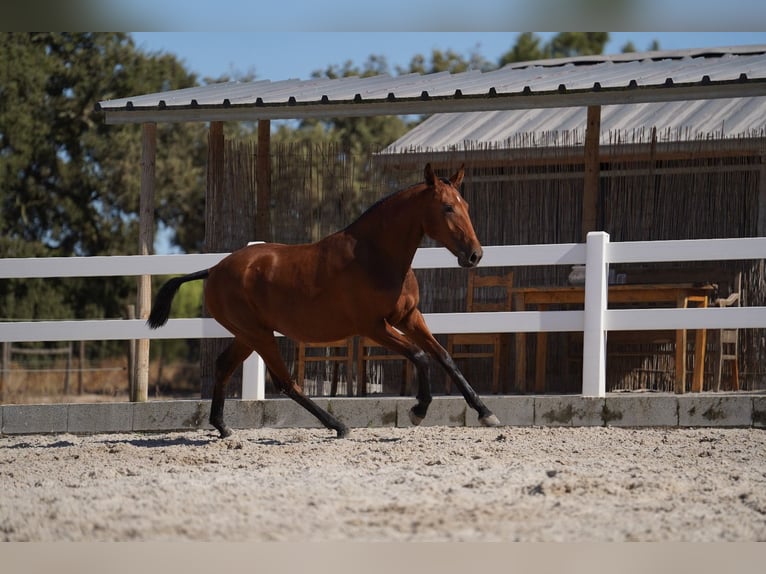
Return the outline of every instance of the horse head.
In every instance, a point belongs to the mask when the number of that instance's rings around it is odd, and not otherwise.
[[[443,245],[453,254],[457,257],[460,266],[468,268],[476,266],[482,257],[483,250],[477,238],[469,215],[467,202],[462,198],[458,190],[464,176],[464,165],[449,179],[436,177],[429,162],[425,168],[425,182],[427,186],[426,193],[431,200],[427,214],[424,220],[424,230],[427,235]]]

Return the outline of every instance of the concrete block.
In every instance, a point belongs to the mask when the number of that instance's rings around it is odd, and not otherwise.
[[[530,426],[534,425],[534,418],[535,398],[532,396],[488,396],[480,398],[486,405],[498,418],[502,426]],[[466,406],[466,426],[480,426],[478,419],[478,415],[474,409]]]
[[[752,423],[754,427],[761,428],[766,428],[766,396],[753,396],[753,404]]]
[[[175,430],[212,429],[208,422],[210,406],[210,401],[184,400],[180,401],[152,401],[140,403],[134,403],[133,430],[138,431],[168,431]]]
[[[329,398],[327,410],[348,426],[352,428],[391,427],[396,425],[397,419],[397,407],[398,399],[391,397],[370,397],[366,398]]]
[[[263,426],[264,401],[227,399],[224,405],[224,419],[231,428],[241,429],[260,428]],[[209,410],[206,416],[209,417]]]
[[[679,425],[690,427],[747,427],[752,426],[753,418],[753,401],[750,395],[696,394],[678,395],[679,409]]]
[[[312,414],[300,405],[291,399],[287,398],[276,398],[265,400],[263,406],[263,426],[273,428],[324,428],[324,425]],[[327,411],[328,399],[324,398],[312,398],[313,401]]]
[[[67,431],[73,433],[127,432],[133,430],[133,403],[98,403],[94,404],[68,404],[68,420]]]
[[[9,434],[53,433],[67,431],[68,405],[64,404],[46,404],[42,405],[4,405],[2,433]]]
[[[540,426],[604,426],[603,411],[605,403],[605,398],[559,395],[561,396],[535,396],[535,425]]]
[[[427,414],[420,426],[465,426],[467,404],[462,396],[459,397],[435,397],[429,406]],[[409,417],[409,410],[417,403],[416,399],[410,399],[402,398],[397,403],[397,427],[413,427]]]
[[[678,427],[678,401],[676,395],[640,394],[615,394],[606,397],[604,413],[603,418],[607,426],[624,427]]]

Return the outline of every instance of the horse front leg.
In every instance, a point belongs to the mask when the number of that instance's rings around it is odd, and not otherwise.
[[[432,400],[429,371],[429,361],[426,353],[406,337],[397,331],[386,322],[381,328],[367,336],[396,353],[404,356],[414,364],[416,368],[418,379],[417,403],[409,410],[409,418],[413,425],[419,425],[425,417],[429,406]]]
[[[428,328],[422,314],[415,308],[398,327],[418,345],[437,360],[459,389],[464,397],[468,405],[477,412],[480,423],[485,426],[492,427],[500,425],[500,421],[483,402],[460,371],[452,358],[433,336]]]

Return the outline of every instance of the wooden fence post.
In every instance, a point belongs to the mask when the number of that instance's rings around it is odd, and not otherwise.
[[[78,376],[77,391],[78,395],[82,395],[83,391],[83,371],[85,363],[85,341],[79,341],[78,368]]]
[[[4,403],[4,392],[6,385],[6,381],[10,381],[10,349],[11,343],[6,341],[2,343],[2,363],[0,366],[0,403]]]
[[[142,159],[141,188],[139,214],[139,255],[150,255],[153,251],[155,166],[156,162],[156,123],[143,123],[142,128]],[[146,339],[139,339],[136,345],[135,377],[134,384],[131,388],[131,402],[144,402],[148,400],[148,385],[150,341]],[[139,319],[147,319],[151,308],[151,275],[143,275],[138,278],[138,291],[136,313]]]
[[[64,383],[64,395],[69,395],[70,391],[71,372],[72,366],[72,343],[68,341],[68,345],[66,349],[66,363]]]
[[[128,342],[128,369],[127,367],[129,395],[132,397],[132,390],[135,386],[136,368],[135,369],[136,361],[136,340],[131,338]],[[136,318],[136,314],[135,305],[130,304],[126,306],[126,318],[131,320]]]

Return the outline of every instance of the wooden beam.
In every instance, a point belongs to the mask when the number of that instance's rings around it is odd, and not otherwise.
[[[222,122],[210,122],[208,137],[207,175],[205,206],[205,239],[204,246],[205,252],[214,252],[221,251],[220,242],[217,236],[220,232],[220,225],[218,220],[220,216],[221,206],[216,203],[224,196],[225,176],[225,140]],[[230,342],[230,340],[204,339],[200,342],[200,362],[201,398],[211,398],[215,382],[215,360]],[[203,305],[203,317],[209,317],[207,310]]]
[[[588,233],[596,229],[600,174],[599,144],[600,134],[600,122],[601,110],[600,106],[589,106],[587,110],[587,120],[584,147],[584,159],[585,167],[582,214],[582,241],[585,241]]]
[[[272,241],[271,230],[271,172],[270,149],[270,120],[258,120],[258,142],[256,162],[256,185],[257,189],[256,212],[256,229],[257,239],[268,242]]]
[[[0,363],[0,403],[4,403],[4,393],[6,385],[6,379],[10,382],[11,359],[11,343],[6,341],[2,343],[2,360]]]
[[[142,127],[142,140],[141,183],[139,207],[139,255],[149,255],[153,253],[154,228],[154,206],[156,151],[156,123],[144,123]],[[136,345],[136,354],[134,384],[130,390],[130,397],[132,402],[144,402],[148,400],[149,356],[150,341],[146,339],[139,339]],[[148,318],[151,306],[151,275],[140,275],[138,279],[137,289],[138,293],[136,309],[137,317],[144,320]]]
[[[650,147],[651,142],[606,146],[598,151],[600,163],[644,163],[650,161],[684,161],[706,159],[737,158],[762,158],[764,141],[761,137],[741,141],[729,140],[724,143],[719,140],[663,143],[657,142],[653,153]],[[507,167],[519,168],[537,166],[584,165],[585,159],[582,145],[537,149],[519,148],[460,150],[467,166],[474,170],[482,168],[493,169]],[[372,155],[372,160],[375,164],[384,166],[388,171],[402,171],[419,170],[429,161],[436,170],[448,169],[454,164],[455,152],[430,152],[416,151],[404,153]]]
[[[213,228],[209,223],[215,211],[214,199],[218,191],[223,189],[224,183],[224,143],[223,122],[211,122],[209,127],[208,140],[207,177],[205,209],[205,236],[204,243],[206,252],[213,250],[215,241],[213,234]]]
[[[762,150],[761,163],[759,177],[758,205],[757,235],[761,237],[766,236],[766,149]]]

